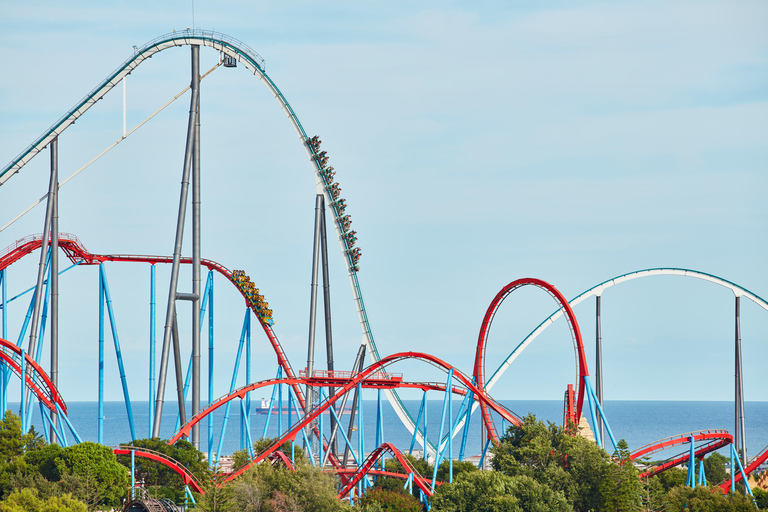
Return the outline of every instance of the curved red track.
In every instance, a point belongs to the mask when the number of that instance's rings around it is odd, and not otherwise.
[[[714,430],[697,431],[681,434],[656,441],[640,448],[629,455],[633,461],[667,449],[671,447],[689,443],[692,435],[695,442],[704,442],[694,452],[694,456],[699,458],[706,454],[723,447],[733,442],[733,436],[725,430],[718,429]],[[670,468],[687,461],[690,455],[688,451],[670,459],[641,473],[641,478],[652,476],[660,473]]]
[[[39,366],[29,354],[25,353],[24,358],[27,368],[25,375],[25,380],[29,388],[44,405],[51,411],[56,412],[55,404],[58,404],[62,411],[66,414],[67,409],[66,405],[57,389],[53,384],[46,372]],[[7,340],[0,338],[0,357],[12,370],[16,374],[21,378],[21,348]],[[30,368],[35,371],[29,371]]]
[[[130,455],[132,451],[136,456],[158,462],[170,468],[175,472],[180,475],[184,484],[190,486],[192,490],[200,494],[204,494],[204,491],[199,483],[192,474],[186,471],[180,462],[159,452],[142,448],[130,446],[120,446],[112,448],[115,455]]]
[[[571,420],[578,424],[581,414],[585,392],[585,377],[589,376],[584,350],[581,333],[574,313],[567,300],[554,286],[547,282],[536,278],[521,278],[506,285],[493,299],[486,312],[482,322],[477,344],[473,376],[479,388],[485,389],[485,355],[488,336],[492,322],[501,304],[508,295],[520,288],[526,286],[534,286],[545,291],[558,302],[559,306],[563,309],[574,340],[576,354],[579,370],[578,397],[575,415]],[[492,419],[486,407],[481,404],[482,417],[487,428],[488,438],[497,441],[499,437]]]
[[[425,361],[448,370],[453,367],[438,358],[428,354],[413,352],[405,352],[387,356],[358,373],[343,386],[337,388],[336,393],[317,407],[308,415],[289,429],[281,438],[277,440],[248,464],[230,474],[223,482],[234,479],[251,466],[258,463],[281,446],[286,441],[294,439],[299,432],[345,394],[378,370],[396,362],[408,359],[415,359]],[[183,435],[188,435],[190,429],[212,410],[239,396],[244,396],[248,390],[288,380],[278,379],[266,381],[245,387],[216,401],[182,427],[169,442],[173,443]],[[454,377],[465,387],[474,393],[477,400],[485,404],[513,424],[520,424],[521,420],[515,415],[489,397],[480,389],[465,375],[458,370],[454,369]]]
[[[339,493],[337,497],[340,499],[349,493],[360,480],[364,477],[372,470],[375,463],[387,452],[391,453],[408,473],[414,473],[413,483],[429,497],[434,493],[430,483],[421,475],[416,470],[395,446],[390,443],[384,443],[375,450],[371,452],[359,469],[357,469],[351,478]]]

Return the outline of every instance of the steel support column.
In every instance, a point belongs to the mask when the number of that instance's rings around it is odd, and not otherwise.
[[[326,353],[327,355],[327,369],[332,372],[334,368],[333,348],[332,339],[331,306],[330,297],[330,283],[329,274],[326,229],[325,203],[324,197],[322,194],[319,195],[322,207],[320,212],[321,218],[320,244],[322,267],[323,293],[325,322]],[[337,440],[333,440],[330,444],[329,449],[335,456],[338,450]],[[330,421],[331,432],[335,429],[335,419],[332,414]],[[329,396],[333,396],[336,388],[332,387],[329,390]]]
[[[744,400],[743,377],[742,354],[742,349],[740,325],[740,296],[735,296],[735,370],[736,419],[736,432],[734,438],[734,443],[741,452],[741,461],[743,466],[747,467],[747,454],[745,438],[745,421]]]
[[[38,330],[39,326],[39,315],[42,298],[42,291],[46,268],[46,260],[48,253],[49,242],[57,183],[57,174],[56,170],[58,161],[57,138],[54,138],[50,144],[50,150],[51,170],[50,175],[42,241],[37,280],[35,290],[32,322],[27,353],[31,354],[35,354],[36,350]],[[25,397],[22,401],[26,401]]]
[[[51,144],[51,181],[53,186],[52,190],[53,194],[51,228],[51,245],[50,288],[51,292],[50,333],[50,377],[54,386],[58,389],[58,320],[59,316],[58,311],[59,288],[58,283],[59,267],[58,258],[59,236],[58,213],[58,141],[56,137]],[[51,417],[50,439],[53,444],[57,442],[56,428],[57,424],[57,415],[52,410]]]
[[[602,409],[603,406],[603,381],[602,358],[601,316],[601,295],[596,295],[596,365],[595,374],[596,398]],[[601,440],[605,440],[604,424],[601,416],[597,415],[597,429]]]
[[[168,363],[175,311],[175,305],[178,283],[178,277],[182,246],[187,201],[188,197],[189,181],[193,157],[195,129],[199,90],[195,87],[191,89],[190,112],[188,122],[186,146],[182,177],[176,232],[174,245],[173,260],[167,305],[160,365],[158,380],[158,387],[155,402],[155,414],[152,432],[152,437],[160,437],[160,430],[165,391]],[[180,410],[184,406],[183,402],[179,404]]]
[[[313,374],[315,339],[316,305],[317,299],[318,275],[318,264],[320,248],[321,216],[321,211],[323,207],[323,197],[320,193],[316,195],[315,210],[314,237],[312,259],[310,301],[307,368],[307,377],[311,378]],[[314,405],[314,399],[311,386],[308,383],[306,387],[305,415],[309,415]],[[310,440],[309,453],[310,458],[314,456],[311,425],[308,425],[306,429],[308,439]]]
[[[192,304],[192,417],[200,411],[201,386],[200,379],[201,341],[200,325],[201,321],[200,309],[201,291],[201,268],[200,264],[201,254],[201,212],[200,129],[200,99],[199,46],[191,45],[192,87],[197,90],[197,101],[195,111],[194,138],[192,172],[192,242],[192,292],[196,297]],[[199,451],[200,445],[200,425],[195,425],[191,430],[191,442]]]

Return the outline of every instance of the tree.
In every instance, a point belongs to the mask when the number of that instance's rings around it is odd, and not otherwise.
[[[730,477],[725,464],[729,462],[728,458],[717,452],[713,452],[708,457],[704,459],[704,466],[705,474],[708,484],[713,486],[723,482]]]
[[[203,512],[229,512],[234,510],[249,511],[258,511],[259,507],[241,507],[235,510],[233,501],[234,491],[231,486],[220,486],[225,475],[211,475],[207,480],[204,485],[205,494],[196,496],[197,508]]]
[[[30,473],[23,455],[29,450],[45,445],[32,427],[25,435],[22,431],[21,419],[9,409],[0,423],[0,496],[4,496],[10,493],[14,488],[11,482],[13,477],[26,476]]]
[[[687,512],[750,512],[758,510],[747,495],[740,494],[724,495],[718,488],[713,491],[706,487],[698,486],[693,489],[682,485],[674,488],[667,495],[671,505],[671,510],[684,510]]]
[[[358,499],[355,508],[357,510],[367,510],[371,509],[373,504],[378,504],[381,511],[389,512],[419,512],[423,509],[419,500],[410,495],[399,492],[386,490],[382,488],[374,487],[366,492],[362,497]]]
[[[113,451],[108,447],[92,442],[83,442],[63,449],[62,463],[59,469],[61,474],[69,473],[75,476],[78,480],[79,489],[95,489],[98,496],[98,503],[105,505],[118,505],[125,494],[125,490],[129,483],[129,476],[125,468],[118,463]]]
[[[281,465],[272,466],[268,463],[262,463],[246,471],[232,484],[234,496],[233,501],[235,510],[292,510],[291,506],[303,512],[340,512],[347,509],[348,505],[336,498],[335,477],[323,472],[319,469],[297,458],[295,472]],[[255,504],[262,504],[260,508],[252,508]]]
[[[456,478],[452,484],[444,484],[438,488],[432,499],[432,507],[435,512],[557,512],[565,512],[573,510],[562,492],[556,491],[526,475],[507,476],[497,471],[464,472]]]
[[[47,498],[40,498],[35,490],[27,488],[12,492],[4,501],[0,503],[0,512],[87,512],[86,504],[75,499],[69,494]]]
[[[637,472],[630,457],[630,453],[626,441],[621,439],[613,456],[614,463],[609,466],[606,476],[601,483],[600,490],[603,510],[619,512],[641,510],[642,488]]]

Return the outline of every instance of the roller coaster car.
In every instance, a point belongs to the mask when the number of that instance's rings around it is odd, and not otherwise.
[[[225,55],[223,59],[223,66],[229,68],[233,68],[237,67],[237,61],[235,58],[228,55]]]

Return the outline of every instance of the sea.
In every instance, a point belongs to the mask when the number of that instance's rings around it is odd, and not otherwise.
[[[689,432],[710,429],[723,429],[734,432],[734,402],[706,401],[605,401],[604,411],[615,440],[624,439],[632,451],[657,440]],[[134,423],[132,433],[125,402],[104,402],[103,438],[99,439],[98,402],[71,402],[67,403],[69,420],[82,441],[94,441],[110,446],[128,443],[132,440],[150,437],[149,402],[131,402]],[[383,396],[381,402],[381,421],[378,421],[379,401],[364,400],[362,410],[362,436],[359,430],[352,432],[351,442],[355,451],[362,437],[363,449],[366,454],[376,447],[377,424],[381,426],[382,441],[392,443],[406,453],[412,446],[412,437]],[[240,401],[233,401],[229,413],[222,407],[214,412],[210,431],[208,419],[202,421],[200,431],[200,450],[207,454],[209,450],[209,431],[211,440],[211,452],[228,455],[247,446],[248,441]],[[745,402],[746,443],[748,456],[752,457],[768,447],[768,402]],[[534,414],[539,420],[563,424],[563,401],[500,401],[503,405],[520,416]],[[250,416],[251,441],[278,435],[278,427],[285,431],[288,425],[288,415],[284,410],[281,426],[277,415],[252,412]],[[444,400],[429,400],[427,404],[427,436],[434,444],[442,429],[444,435],[448,433],[449,423],[441,424]],[[479,410],[474,413],[467,432],[465,457],[481,454],[482,446]],[[176,402],[165,402],[160,438],[171,438],[180,421]],[[421,400],[402,400],[414,419],[418,416]],[[44,433],[39,410],[36,406],[32,414],[32,421],[38,433]],[[454,437],[453,456],[458,459],[462,433]],[[325,436],[330,432],[330,418],[326,413],[322,419]],[[683,452],[688,446],[677,446],[676,451],[664,454],[660,459]],[[461,400],[451,403],[454,417],[460,412]],[[9,403],[8,408],[19,414],[19,402]],[[69,444],[75,442],[70,429],[65,428]],[[252,408],[262,405],[258,399],[252,399]],[[342,425],[347,426],[349,416],[342,415]],[[498,431],[509,426],[496,421]],[[412,448],[416,451],[421,449],[417,441]],[[607,451],[614,450],[609,441]],[[222,426],[226,425],[222,442]],[[590,417],[585,404],[585,416]],[[303,441],[300,433],[296,442]],[[191,410],[191,404],[187,404],[186,411]],[[294,412],[290,420],[297,420]],[[727,448],[720,450],[727,455]]]

